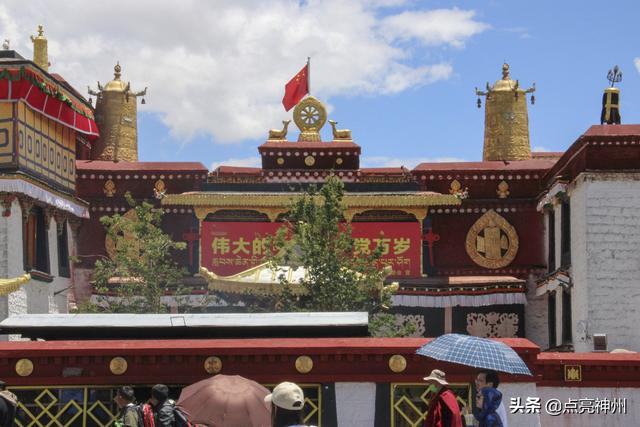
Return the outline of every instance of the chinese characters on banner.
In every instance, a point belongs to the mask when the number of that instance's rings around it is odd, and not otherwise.
[[[229,276],[246,270],[264,262],[267,248],[266,244],[268,236],[274,235],[283,224],[279,223],[253,222],[215,222],[203,221],[202,226],[201,250],[202,256],[202,266],[221,276]],[[378,245],[382,247],[381,263],[391,265],[393,272],[391,276],[415,277],[420,275],[420,252],[421,238],[419,223],[351,223],[356,252],[364,254],[372,253]]]

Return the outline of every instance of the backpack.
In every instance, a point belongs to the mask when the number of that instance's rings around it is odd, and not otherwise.
[[[174,422],[174,427],[194,427],[194,425],[190,422],[188,414],[182,409],[175,405],[173,406]]]

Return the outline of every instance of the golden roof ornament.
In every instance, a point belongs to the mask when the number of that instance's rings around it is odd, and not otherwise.
[[[610,69],[607,75],[607,78],[611,85],[611,86],[605,89],[602,100],[601,124],[605,123],[610,125],[615,124],[621,124],[620,107],[620,89],[614,87],[615,83],[619,83],[622,79],[622,73],[617,65],[612,69]]]
[[[129,161],[138,161],[137,138],[137,98],[142,96],[142,103],[145,103],[144,97],[147,91],[146,87],[141,91],[135,92],[131,90],[130,82],[126,82],[121,79],[122,73],[122,68],[118,61],[114,67],[114,78],[103,86],[97,81],[97,91],[89,87],[88,94],[97,96],[96,107],[96,122],[100,130],[100,136],[92,151],[92,159],[96,160]]]
[[[510,79],[510,64],[504,63],[502,67],[502,78],[493,85],[486,84],[486,91],[476,90],[478,109],[482,103],[480,97],[486,96],[485,111],[485,127],[483,157],[484,161],[499,160],[507,161],[516,160],[522,160],[531,158],[528,124],[528,113],[526,103],[526,94],[535,92],[535,83],[529,89],[520,89],[519,81]],[[535,97],[531,95],[531,103],[535,104]]]
[[[48,42],[44,35],[43,25],[38,25],[38,36],[35,37],[33,36],[30,37],[34,47],[33,56],[33,62],[37,65],[44,70],[48,72],[48,68],[50,64],[48,60]]]
[[[298,142],[321,142],[320,131],[326,122],[327,118],[326,110],[323,104],[316,98],[312,96],[308,96],[295,106],[293,114],[293,118],[296,125],[301,131]]]

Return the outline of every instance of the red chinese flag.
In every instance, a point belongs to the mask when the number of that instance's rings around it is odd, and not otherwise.
[[[302,68],[300,72],[289,81],[285,86],[285,94],[282,102],[286,111],[288,111],[296,105],[308,92],[308,64]]]

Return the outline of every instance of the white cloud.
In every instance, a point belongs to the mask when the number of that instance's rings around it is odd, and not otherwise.
[[[417,157],[404,158],[380,156],[370,156],[361,158],[361,167],[367,168],[378,167],[398,167],[403,166],[409,169],[415,168],[418,164],[423,163],[461,162],[469,161],[468,160],[452,157],[424,158],[415,158]]]
[[[545,147],[541,146],[536,146],[532,147],[532,152],[550,152],[553,151]]]
[[[448,44],[455,47],[463,47],[466,39],[489,28],[488,25],[474,20],[475,11],[454,9],[439,9],[427,11],[410,11],[390,16],[382,20],[381,25],[382,33],[388,38],[392,40],[398,39],[404,41],[415,39],[427,45],[433,45]]]
[[[640,57],[636,58],[635,57],[634,61],[636,68],[638,71],[639,73],[640,71]]]
[[[252,157],[240,158],[230,158],[225,160],[219,161],[214,161],[211,165],[211,170],[215,170],[218,167],[222,165],[227,166],[250,167],[261,167],[261,158],[256,156],[250,156]]]
[[[175,137],[186,140],[196,135],[208,135],[217,143],[230,143],[263,136],[268,129],[277,126],[287,115],[281,106],[284,84],[304,65],[307,55],[312,57],[311,88],[314,94],[329,103],[331,96],[349,94],[390,94],[449,78],[453,71],[447,61],[433,62],[420,46],[463,46],[465,41],[489,27],[474,18],[474,12],[460,9],[417,10],[381,17],[380,7],[399,5],[402,1],[333,0],[300,2],[296,0],[248,1],[219,0],[215,2],[184,0],[178,3],[152,0],[112,0],[107,8],[100,2],[69,0],[65,2],[6,0],[0,4],[0,37],[11,39],[11,46],[29,58],[32,50],[28,36],[35,33],[36,25],[43,24],[49,41],[51,71],[60,73],[80,91],[99,80],[104,83],[113,77],[113,67],[118,59],[123,69],[123,78],[130,81],[134,90],[150,87],[144,110],[157,113]]]

